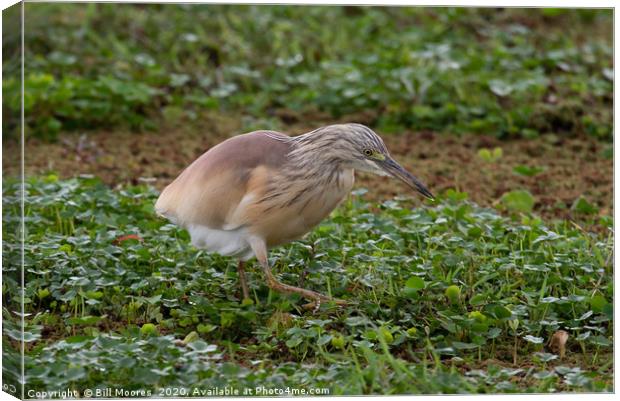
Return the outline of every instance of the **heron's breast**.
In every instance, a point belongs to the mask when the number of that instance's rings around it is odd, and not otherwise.
[[[313,194],[300,209],[300,215],[311,228],[317,225],[324,219],[344,200],[351,190],[353,185],[354,179],[353,170],[345,171],[339,173],[337,179],[325,188],[316,188]]]
[[[311,230],[329,215],[347,195],[352,188],[354,181],[353,170],[344,170],[339,172],[333,180],[326,182],[305,183],[303,187],[291,192],[289,199],[278,207],[265,211],[260,229],[269,246],[273,246],[291,241],[300,238]]]

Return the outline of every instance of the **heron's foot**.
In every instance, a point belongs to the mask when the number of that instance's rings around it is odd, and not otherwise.
[[[245,274],[245,262],[239,260],[238,267],[239,282],[241,289],[243,298],[242,299],[242,304],[246,304],[249,302],[247,301],[252,302],[249,294],[249,290],[246,277]]]
[[[314,291],[288,285],[278,281],[272,276],[268,276],[268,286],[275,291],[286,293],[296,293],[307,299],[313,301],[303,306],[304,309],[316,309],[320,308],[321,303],[327,304],[328,303],[334,303],[340,306],[348,304],[346,301],[332,298]]]
[[[320,308],[322,304],[334,304],[340,307],[348,305],[349,301],[337,299],[322,295],[312,302],[302,305],[302,308],[308,310],[312,310],[316,313]]]

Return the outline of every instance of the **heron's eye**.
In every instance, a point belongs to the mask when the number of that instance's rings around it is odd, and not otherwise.
[[[363,153],[367,156],[369,157],[373,155],[374,152],[370,149],[364,149]]]

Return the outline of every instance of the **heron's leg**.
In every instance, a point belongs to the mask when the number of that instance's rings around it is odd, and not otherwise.
[[[238,263],[238,267],[237,267],[241,289],[242,289],[243,299],[249,299],[249,291],[248,287],[244,268],[245,266],[245,262],[240,260]]]
[[[264,241],[256,238],[250,244],[262,268],[267,280],[267,285],[272,289],[280,292],[289,293],[295,293],[299,294],[305,298],[315,301],[311,304],[313,309],[315,305],[320,305],[320,301],[334,302],[340,305],[346,304],[346,301],[334,299],[328,296],[309,290],[289,285],[279,282],[273,274],[269,265],[267,257],[267,249]]]

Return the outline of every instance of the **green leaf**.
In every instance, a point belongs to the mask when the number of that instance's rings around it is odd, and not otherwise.
[[[544,363],[545,363],[558,359],[558,355],[542,352],[538,352],[534,354],[534,357],[538,360]]]
[[[415,276],[412,276],[406,281],[404,291],[406,295],[410,297],[414,296],[417,292],[425,288],[425,284],[424,280],[419,277]]]
[[[495,327],[490,329],[486,335],[487,338],[491,339],[499,337],[502,331],[500,328]]]
[[[67,319],[68,324],[73,325],[94,325],[98,323],[103,317],[104,316],[85,316],[83,317],[75,317]]]
[[[153,335],[157,335],[157,328],[154,324],[150,323],[145,323],[140,329],[140,334],[146,336]]]
[[[487,296],[484,294],[476,294],[470,299],[469,303],[473,306],[478,306],[484,304],[485,300],[486,302]]]
[[[346,319],[345,320],[345,324],[349,326],[358,326],[365,325],[369,323],[370,323],[368,319],[364,317],[360,316],[353,316],[355,317],[350,317]]]
[[[90,336],[78,335],[74,336],[72,336],[65,339],[65,342],[71,344],[75,343],[79,343],[91,340],[95,337]]]
[[[531,335],[527,335],[523,337],[526,341],[527,341],[534,344],[542,344],[544,341],[544,339],[540,337],[536,337]]]
[[[500,319],[507,319],[511,317],[512,317],[512,312],[507,308],[503,306],[499,305],[494,307],[493,311],[496,317]]]
[[[598,208],[594,205],[590,203],[582,197],[578,197],[580,198],[576,199],[571,208],[573,210],[578,213],[585,214],[594,214],[598,212]]]
[[[556,375],[554,372],[550,371],[543,371],[533,374],[534,379],[543,380],[553,377],[557,376]]]
[[[496,95],[500,97],[504,97],[510,95],[514,89],[511,85],[504,81],[498,79],[494,79],[489,82],[489,87],[492,92]]]
[[[200,338],[197,332],[195,331],[191,331],[191,332],[187,334],[183,340],[182,339],[183,344],[189,344],[200,339]]]
[[[150,304],[153,305],[157,303],[161,300],[162,296],[162,294],[157,294],[157,295],[150,297],[144,298],[145,301]]]
[[[452,342],[452,347],[456,349],[462,350],[475,349],[479,347],[478,345],[471,343],[466,343],[455,341]]]
[[[301,344],[303,342],[303,338],[301,337],[296,336],[286,341],[286,343],[285,343],[288,348],[294,348]]]
[[[204,324],[199,324],[197,327],[197,329],[198,333],[205,334],[213,331],[217,329],[217,326],[210,324],[202,325]]]
[[[590,337],[592,333],[590,331],[586,331],[586,332],[579,334],[576,338],[577,341],[583,341]]]
[[[444,195],[447,199],[448,199],[455,202],[459,202],[467,199],[469,195],[465,192],[460,192],[451,188],[447,190],[446,191]]]
[[[201,340],[196,340],[189,343],[188,346],[190,348],[196,352],[203,353],[208,353],[213,352],[217,350],[217,346],[213,344],[208,344],[205,342]]]
[[[504,194],[500,200],[503,206],[510,211],[515,212],[528,213],[532,211],[535,203],[534,197],[526,190],[516,190]]]
[[[543,169],[545,168],[537,167],[535,166],[531,167],[524,165],[520,165],[513,168],[513,172],[519,175],[530,177],[537,175],[545,170]]]
[[[503,156],[503,152],[502,148],[498,147],[496,147],[492,150],[485,148],[483,148],[478,151],[478,156],[484,161],[492,163],[497,161]]]
[[[593,344],[598,346],[607,347],[612,345],[612,342],[607,338],[601,335],[597,335],[589,338],[589,342]]]
[[[486,148],[483,148],[478,151],[478,156],[485,161],[491,161],[492,157],[490,150]]]
[[[425,284],[424,280],[419,277],[415,276],[411,276],[406,282],[405,286],[411,289],[418,290],[425,288]]]
[[[317,345],[319,345],[321,346],[331,342],[332,338],[332,336],[328,334],[326,335],[322,335],[318,341],[317,340]]]

